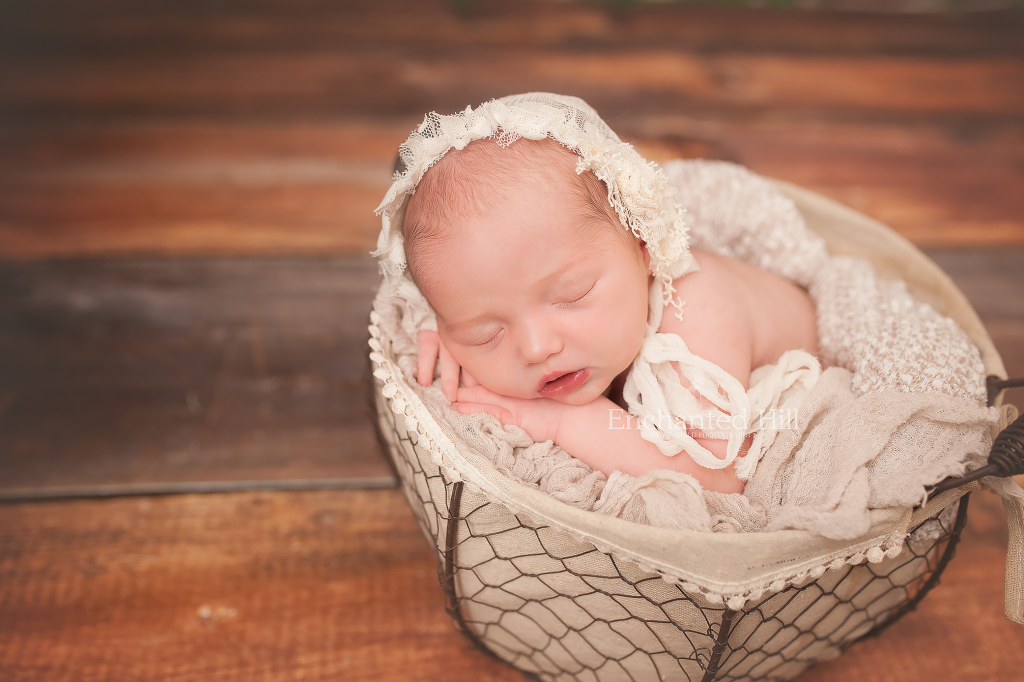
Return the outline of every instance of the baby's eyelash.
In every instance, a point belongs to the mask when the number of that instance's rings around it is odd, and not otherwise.
[[[587,298],[593,291],[596,286],[596,281],[586,293],[579,297],[575,299],[570,301],[563,302],[559,305],[570,306],[578,303]]]
[[[488,339],[480,343],[473,344],[481,347],[490,345],[497,339],[502,335],[503,329],[501,329]]]

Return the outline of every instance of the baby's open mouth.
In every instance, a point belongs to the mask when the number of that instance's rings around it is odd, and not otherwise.
[[[555,397],[573,392],[585,383],[589,375],[589,371],[585,369],[575,371],[559,375],[544,382],[540,388],[539,393],[545,397]]]

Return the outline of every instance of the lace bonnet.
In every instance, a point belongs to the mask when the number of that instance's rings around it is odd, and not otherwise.
[[[681,211],[665,175],[656,164],[644,160],[631,145],[622,142],[590,106],[579,98],[546,93],[528,93],[496,99],[452,115],[428,114],[400,148],[398,166],[391,186],[375,213],[382,215],[382,229],[373,256],[378,258],[385,281],[391,292],[414,304],[426,302],[407,275],[402,229],[407,201],[428,169],[452,149],[461,150],[470,142],[487,138],[505,148],[520,138],[539,140],[550,137],[578,155],[577,174],[590,170],[607,186],[609,201],[624,227],[646,243],[654,276],[661,282],[664,302],[675,306],[681,312],[682,303],[674,298],[673,280],[697,268],[688,250],[688,238]]]

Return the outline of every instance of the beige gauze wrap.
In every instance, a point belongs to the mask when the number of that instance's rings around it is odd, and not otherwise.
[[[448,425],[502,473],[574,507],[658,527],[730,533],[800,529],[836,540],[856,538],[871,525],[871,509],[917,506],[926,499],[924,487],[982,464],[1000,412],[985,406],[984,366],[975,346],[957,324],[911,296],[903,282],[880,279],[866,260],[829,254],[822,238],[808,229],[792,201],[768,181],[734,164],[694,161],[651,164],[622,142],[582,99],[533,92],[496,100],[451,116],[430,114],[400,149],[400,168],[380,208],[383,225],[376,252],[385,280],[374,306],[404,375],[433,418]],[[656,470],[637,478],[615,472],[608,478],[549,442],[535,444],[524,431],[483,414],[462,415],[452,410],[438,387],[422,388],[415,381],[418,329],[437,329],[433,312],[406,272],[401,227],[407,199],[430,166],[450,150],[484,138],[506,146],[519,138],[556,140],[580,156],[577,172],[592,171],[608,187],[608,198],[625,228],[647,243],[654,277],[644,344],[631,369],[623,392],[630,412],[640,418],[642,436],[670,457],[684,451],[703,467],[722,468],[735,461],[737,474],[748,483],[742,495],[705,492],[691,476]],[[676,299],[672,281],[696,269],[690,246],[740,259],[791,280],[808,289],[817,306],[820,353],[826,370],[806,351],[787,351],[776,364],[754,369],[748,391],[720,368],[690,353],[680,337],[656,332],[667,306],[684,315],[684,302]],[[718,459],[694,441],[679,424],[720,424],[729,423],[727,458]],[[1011,481],[986,479],[1016,511],[1022,508],[1024,493]],[[1021,589],[1016,589],[1007,616],[1021,621]],[[715,407],[703,411],[680,376]],[[747,434],[755,438],[746,456],[737,456]],[[1020,579],[1020,561],[1007,571]]]

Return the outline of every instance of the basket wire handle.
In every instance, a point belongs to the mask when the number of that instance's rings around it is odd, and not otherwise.
[[[989,375],[986,380],[987,390],[987,404],[990,406],[994,405],[996,397],[1002,390],[1007,388],[1024,387],[1024,378],[1004,379],[999,379],[997,376]]]
[[[988,476],[1006,477],[1024,474],[1024,413],[1009,425],[997,436],[990,452],[987,464],[962,476],[949,478],[937,484],[931,490],[929,494],[933,495]]]
[[[1024,414],[1022,414],[999,433],[994,442],[989,455],[987,464],[962,476],[948,478],[929,489],[929,496],[987,477],[1006,477],[1024,474]],[[988,397],[988,404],[992,405],[999,392],[1005,388],[1024,387],[1024,378],[1003,380],[990,375],[987,379]]]
[[[1004,578],[1004,614],[1007,619],[1024,625],[1024,503],[1018,497],[1006,495],[1002,492],[1008,530],[1008,539]],[[990,452],[987,464],[963,476],[947,479],[929,489],[929,496],[986,477],[1006,477],[1024,474],[1024,415],[1020,415],[997,435]],[[1024,387],[1024,378],[1004,379],[994,376],[987,376],[988,405],[992,406],[1001,391],[1007,388]]]

